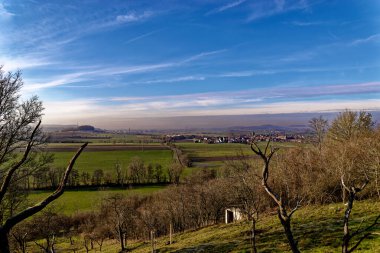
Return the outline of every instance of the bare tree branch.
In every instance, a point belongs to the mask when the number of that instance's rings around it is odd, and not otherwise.
[[[20,168],[20,167],[26,160],[33,146],[34,142],[34,138],[41,123],[41,119],[35,127],[31,135],[26,148],[24,152],[23,157],[14,165],[9,169],[3,180],[2,187],[1,185],[0,192],[0,203],[2,201],[11,181],[13,175],[16,170]]]
[[[370,233],[365,234],[363,237],[361,237],[357,243],[349,250],[348,249],[348,253],[350,253],[354,251],[360,244],[361,242],[369,236],[372,234]]]
[[[301,208],[301,204],[302,200],[298,200],[300,201],[297,201],[296,205],[290,212],[288,216],[291,217],[299,208],[300,206]]]
[[[367,231],[380,224],[378,221],[379,221],[380,217],[380,215],[378,215],[373,223],[369,226],[364,229],[359,229],[355,231],[355,232],[351,234],[350,238],[352,238],[357,235]]]
[[[13,226],[45,208],[46,206],[59,197],[64,193],[64,190],[71,171],[77,159],[83,150],[88,144],[89,143],[84,143],[78,150],[76,154],[74,155],[66,169],[64,176],[62,178],[60,183],[58,187],[54,192],[39,203],[33,206],[28,208],[7,220],[2,228],[9,231]]]

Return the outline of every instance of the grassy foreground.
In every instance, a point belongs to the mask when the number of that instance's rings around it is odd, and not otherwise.
[[[304,207],[295,213],[293,225],[295,237],[299,242],[299,247],[302,252],[314,253],[331,252],[341,252],[342,224],[342,219],[344,211],[344,204],[331,204],[333,205]],[[233,224],[224,224],[206,227],[198,230],[175,234],[173,239],[175,243],[171,245],[165,245],[169,237],[157,238],[157,246],[158,252],[250,252],[249,245],[249,224],[246,222],[238,222]],[[257,247],[259,252],[290,252],[279,221],[275,215],[262,217],[258,224],[259,233],[257,241]],[[355,203],[352,215],[351,229],[354,231],[360,226],[364,227],[372,222],[376,215],[380,214],[380,202],[365,201]],[[380,225],[372,230],[372,235],[367,239],[363,241],[357,252],[375,253],[380,251]],[[134,252],[151,252],[150,241],[145,242],[129,242],[128,248]],[[107,253],[113,253],[118,252],[118,245],[116,241],[107,241],[103,247],[102,252]],[[91,251],[92,252],[99,252],[98,247]],[[84,249],[78,252],[85,252]]]

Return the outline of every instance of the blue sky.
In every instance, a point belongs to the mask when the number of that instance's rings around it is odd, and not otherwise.
[[[144,1],[89,0],[67,1],[19,0],[0,0],[0,63],[6,71],[22,70],[25,84],[22,93],[25,98],[35,93],[43,100],[45,108],[44,123],[70,124],[74,123],[91,124],[107,128],[121,128],[132,118],[213,115],[227,115],[318,112],[340,111],[347,108],[352,109],[380,110],[380,2],[376,0],[359,1],[353,0],[330,1],[316,0],[204,0],[186,1],[182,0]]]

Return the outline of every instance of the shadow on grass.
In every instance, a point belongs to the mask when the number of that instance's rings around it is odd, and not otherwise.
[[[168,252],[179,253],[196,253],[200,252],[221,253],[225,253],[230,252],[238,247],[238,244],[235,242],[231,242],[227,243],[209,244],[201,244],[194,247],[189,247],[177,250],[173,250],[172,248],[167,248],[161,249],[157,252],[162,253]]]

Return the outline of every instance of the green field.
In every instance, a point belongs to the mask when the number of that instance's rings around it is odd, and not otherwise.
[[[341,252],[342,226],[342,219],[344,211],[344,204],[332,204],[324,206],[311,206],[302,208],[294,214],[293,228],[295,237],[299,242],[299,247],[301,252],[314,253],[326,253]],[[249,243],[249,231],[250,225],[246,222],[239,222],[232,224],[223,224],[211,226],[194,231],[190,231],[173,235],[174,244],[170,245],[166,245],[168,237],[157,238],[157,249],[161,252],[213,252],[217,253],[232,252],[250,252]],[[262,217],[258,223],[258,228],[259,232],[257,240],[257,244],[258,252],[271,253],[290,252],[282,228],[276,215]],[[380,212],[380,202],[363,201],[361,202],[356,202],[352,215],[352,231],[372,223],[375,218]],[[356,252],[371,253],[380,253],[380,225],[372,230],[372,234],[368,239],[364,240]],[[150,241],[140,241],[138,242],[129,242],[128,247],[135,252],[151,252]],[[103,247],[102,253],[113,253],[118,252],[118,243],[115,241],[107,241]],[[69,244],[66,242],[56,246],[64,247]],[[98,248],[94,248],[91,252],[98,252]],[[80,252],[86,252],[83,248]]]
[[[115,164],[119,163],[123,169],[127,169],[128,165],[133,157],[137,157],[141,158],[147,166],[149,163],[156,164],[161,164],[165,169],[169,166],[172,160],[172,154],[170,150],[148,150],[144,151],[138,150],[124,150],[122,151],[104,151],[88,152],[84,151],[80,156],[76,162],[75,168],[77,168],[80,172],[85,171],[92,173],[95,169],[102,169],[107,172],[115,173]],[[75,152],[54,152],[54,166],[59,167],[66,167],[69,161]]]
[[[114,145],[133,146],[142,146],[140,147],[147,146],[163,146],[161,145],[163,144],[154,142],[150,143],[142,143],[138,142],[134,143],[124,143],[98,142],[91,142],[87,145],[90,146],[110,146]],[[50,147],[78,147],[78,149],[81,144],[86,142],[86,140],[81,141],[83,142],[75,143],[48,143],[47,145],[48,149]]]
[[[58,199],[54,202],[54,206],[59,210],[66,214],[70,214],[74,213],[78,211],[87,211],[96,210],[99,204],[101,199],[108,196],[112,194],[123,194],[127,195],[136,194],[150,194],[154,192],[164,188],[164,186],[146,186],[144,187],[137,187],[129,189],[108,189],[86,190],[68,190]],[[31,193],[28,197],[28,199],[31,204],[36,203],[44,198],[50,194],[46,191],[37,191]]]
[[[243,144],[228,143],[218,144],[193,143],[175,143],[180,148],[187,154],[191,157],[216,157],[235,156],[242,153],[245,155],[251,155],[252,153],[249,145]]]
[[[182,143],[180,142],[175,144],[191,157],[220,157],[237,156],[242,154],[245,155],[253,155],[250,145],[246,144],[232,143],[212,144],[200,143],[192,143],[184,142]],[[277,147],[282,148],[296,147],[303,144],[295,143],[281,143],[277,142],[270,145]],[[261,143],[258,145],[262,146],[266,143]]]

